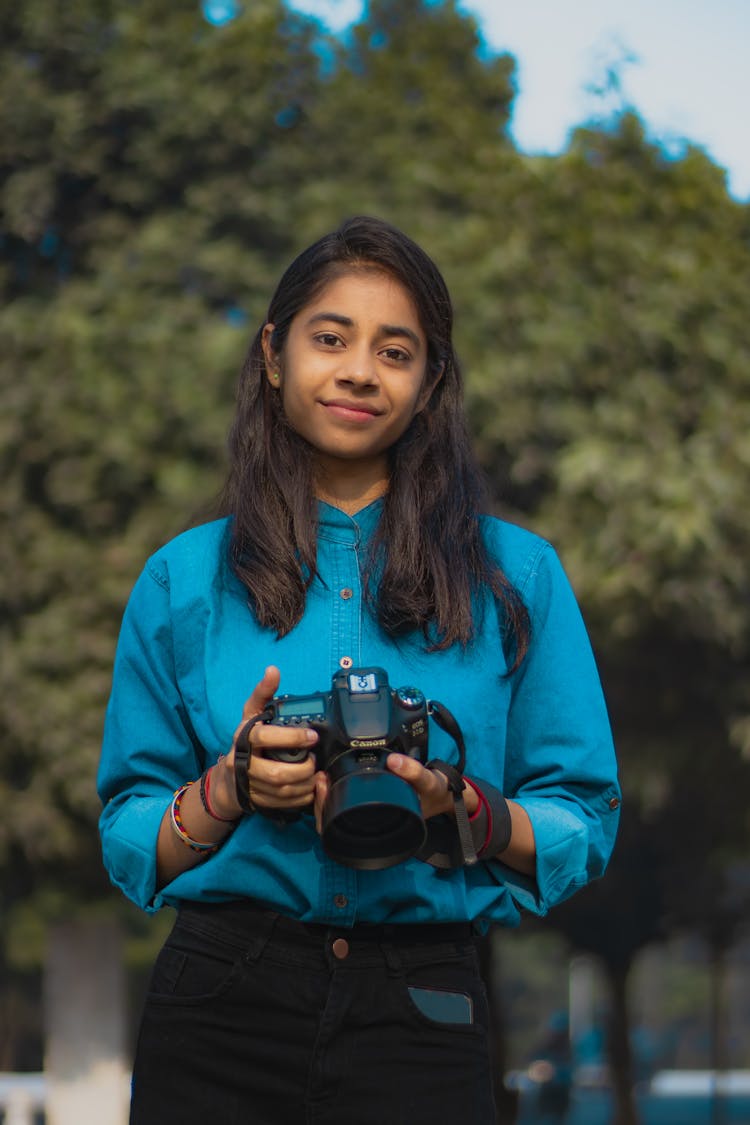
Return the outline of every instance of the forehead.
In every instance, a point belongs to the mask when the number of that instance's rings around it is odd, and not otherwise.
[[[303,306],[295,319],[305,320],[326,311],[347,316],[356,323],[375,323],[407,326],[423,340],[425,336],[414,299],[406,286],[391,274],[372,267],[359,267],[341,272],[329,279],[307,304]]]

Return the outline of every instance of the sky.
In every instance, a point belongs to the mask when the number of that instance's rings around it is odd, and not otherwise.
[[[491,49],[510,52],[516,58],[518,91],[511,128],[518,147],[529,153],[562,151],[571,128],[595,116],[604,103],[591,92],[591,86],[601,85],[608,67],[619,61],[620,86],[624,100],[638,111],[652,137],[671,147],[686,139],[704,148],[714,162],[726,169],[729,192],[738,199],[750,200],[750,0],[461,0],[459,7],[477,18],[485,41]],[[362,16],[365,0],[288,0],[294,8],[315,15],[332,30],[339,31]]]

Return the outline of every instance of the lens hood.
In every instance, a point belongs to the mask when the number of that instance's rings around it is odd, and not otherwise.
[[[322,815],[322,843],[328,855],[341,864],[361,870],[380,870],[393,866],[411,857],[422,847],[426,837],[426,828],[417,794],[407,782],[385,769],[369,767],[347,773],[333,782]]]

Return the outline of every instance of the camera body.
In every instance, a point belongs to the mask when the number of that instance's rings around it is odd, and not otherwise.
[[[387,769],[387,754],[397,752],[426,763],[428,750],[428,703],[423,693],[415,687],[391,688],[385,670],[376,666],[337,671],[332,678],[331,690],[307,695],[285,695],[272,699],[265,709],[263,721],[277,726],[313,728],[320,738],[315,748],[317,768],[328,773],[329,795],[323,810],[322,839],[327,853],[340,862],[359,869],[383,869],[412,856],[424,843],[426,831],[418,798],[412,787]],[[266,756],[286,762],[305,761],[308,751],[281,748]]]

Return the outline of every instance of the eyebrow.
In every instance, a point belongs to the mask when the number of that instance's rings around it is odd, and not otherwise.
[[[405,326],[382,324],[379,328],[380,335],[389,337],[396,336],[404,337],[410,340],[417,349],[422,348],[422,340],[413,330]],[[351,328],[355,326],[354,321],[350,318],[339,313],[323,311],[315,314],[307,321],[308,325],[313,325],[320,322],[332,322]]]

